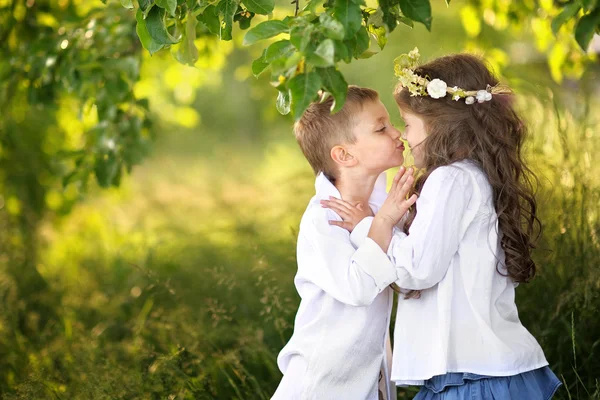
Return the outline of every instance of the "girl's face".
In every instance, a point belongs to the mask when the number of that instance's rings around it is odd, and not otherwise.
[[[414,114],[400,109],[400,113],[405,123],[405,128],[401,138],[408,142],[409,148],[413,156],[415,167],[420,168],[424,166],[424,142],[427,137],[426,129],[423,120]]]

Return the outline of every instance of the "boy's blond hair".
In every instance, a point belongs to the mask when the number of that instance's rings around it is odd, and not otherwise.
[[[330,97],[321,103],[312,103],[294,127],[294,132],[298,143],[301,149],[316,175],[321,172],[331,181],[335,182],[337,175],[337,168],[329,153],[335,145],[356,143],[352,130],[355,124],[354,116],[362,110],[363,105],[369,101],[375,101],[379,99],[379,95],[375,90],[353,86],[349,86],[346,101],[342,109],[334,115],[330,111],[334,99]]]

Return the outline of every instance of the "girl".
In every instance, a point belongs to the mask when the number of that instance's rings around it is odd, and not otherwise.
[[[515,303],[515,287],[521,282],[527,282],[535,276],[536,266],[530,255],[540,227],[531,185],[532,174],[523,161],[521,152],[526,127],[513,108],[511,91],[501,86],[482,61],[475,56],[464,54],[445,56],[418,67],[418,49],[397,59],[396,72],[400,82],[395,91],[395,98],[406,125],[404,136],[413,154],[415,166],[424,171],[415,183],[414,192],[420,196],[399,230],[395,228],[403,216],[400,207],[407,199],[394,188],[373,221],[365,245],[370,245],[374,256],[384,251],[397,274],[396,285],[408,292],[407,299],[399,302],[394,337],[392,379],[399,385],[422,385],[416,399],[512,399],[549,400],[561,384],[552,372],[538,343],[520,322]],[[339,199],[327,205],[335,211],[345,209],[345,218],[350,220],[359,213]]]

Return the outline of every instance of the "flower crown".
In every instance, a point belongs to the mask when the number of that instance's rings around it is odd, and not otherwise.
[[[452,87],[448,87],[447,83],[440,79],[429,80],[428,77],[423,77],[415,73],[414,69],[418,66],[420,57],[419,51],[417,46],[407,54],[402,54],[394,60],[394,71],[402,86],[409,90],[412,96],[428,96],[432,98],[437,99],[444,97],[448,94],[452,95],[453,100],[457,101],[464,97],[466,104],[482,103],[491,100],[493,94],[510,94],[513,92],[508,88],[499,84],[494,86],[487,85],[486,89],[482,90],[467,91],[456,86]]]

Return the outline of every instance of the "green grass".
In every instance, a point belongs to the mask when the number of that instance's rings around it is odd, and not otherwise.
[[[58,319],[45,326],[35,337],[25,337],[12,328],[9,307],[19,302],[11,294],[9,278],[4,277],[0,286],[5,311],[0,318],[3,399],[55,398],[60,399],[269,399],[280,378],[275,356],[290,336],[299,299],[294,289],[296,228],[306,203],[312,195],[313,176],[290,139],[273,140],[263,151],[253,153],[226,145],[221,150],[230,152],[228,157],[208,158],[179,153],[179,146],[189,147],[189,138],[174,133],[166,150],[160,151],[118,190],[94,195],[66,218],[44,226],[40,270],[59,295]],[[528,148],[533,167],[540,173],[542,186],[539,195],[542,219],[546,227],[543,241],[536,255],[541,271],[534,283],[519,286],[517,299],[522,320],[540,342],[555,372],[565,383],[556,398],[573,399],[599,398],[599,319],[600,258],[598,208],[600,197],[600,170],[590,161],[598,158],[598,140],[593,113],[576,115],[561,110],[560,121],[550,106],[531,100],[526,107],[536,133]],[[410,392],[399,391],[400,398],[408,398]],[[31,327],[39,316],[29,315]]]

